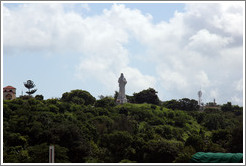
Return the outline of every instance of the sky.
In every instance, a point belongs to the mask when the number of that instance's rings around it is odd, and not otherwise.
[[[34,95],[41,94],[46,98],[61,98],[63,93],[76,89],[88,90],[97,99],[99,95],[108,96],[113,96],[115,92],[119,90],[118,79],[123,72],[127,82],[125,89],[128,96],[146,89],[153,88],[158,92],[159,99],[163,101],[186,98],[198,100],[198,91],[202,90],[202,99],[204,103],[211,102],[215,99],[218,104],[230,102],[235,105],[243,105],[244,83],[244,29],[245,2],[234,1],[227,2],[158,3],[143,2],[137,3],[124,3],[120,2],[108,3],[37,3],[3,3],[2,13],[3,81],[3,87],[10,85],[16,87],[18,96],[27,91],[23,84],[28,80],[33,80],[38,90]]]

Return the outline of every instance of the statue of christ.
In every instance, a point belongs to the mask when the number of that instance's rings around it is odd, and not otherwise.
[[[119,88],[119,93],[117,98],[117,102],[122,104],[127,102],[127,101],[125,93],[125,86],[127,82],[122,72],[121,75],[119,79],[118,78]]]

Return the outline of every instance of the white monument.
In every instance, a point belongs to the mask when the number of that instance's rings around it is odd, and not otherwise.
[[[127,99],[125,93],[125,86],[127,82],[122,72],[121,75],[118,80],[119,86],[119,93],[117,99],[117,103],[118,103],[122,104],[127,102]]]

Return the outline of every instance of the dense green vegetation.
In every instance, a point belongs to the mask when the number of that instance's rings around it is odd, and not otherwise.
[[[123,162],[151,163],[158,162],[162,163],[183,162],[189,162],[190,157],[197,152],[243,152],[243,112],[242,107],[233,106],[229,103],[222,106],[221,110],[208,110],[201,112],[197,111],[197,102],[194,100],[185,99],[160,102],[155,90],[151,88],[127,97],[132,103],[128,103],[121,105],[116,105],[113,97],[101,97],[98,101],[88,92],[80,90],[74,90],[63,94],[61,99],[51,99],[43,100],[43,95],[38,95],[34,98],[27,96],[23,96],[14,100],[4,101],[3,106],[3,158],[5,163],[10,163],[15,162],[19,163],[28,162],[39,163],[48,162],[48,151],[49,145],[55,145],[55,162],[71,162],[75,163],[88,162],[115,162],[113,163]]]

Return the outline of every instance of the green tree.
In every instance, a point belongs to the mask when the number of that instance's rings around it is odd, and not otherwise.
[[[193,99],[184,98],[180,100],[179,99],[180,104],[180,108],[181,110],[190,111],[197,111],[199,108],[198,103],[197,101]]]
[[[236,128],[235,127],[232,131],[232,135],[231,139],[228,144],[229,144],[229,151],[233,153],[243,153],[243,124],[238,125]]]
[[[167,108],[174,110],[182,108],[181,107],[181,106],[180,102],[174,99],[171,99],[173,100],[163,102],[163,104],[162,105]]]
[[[112,162],[119,162],[123,159],[127,159],[128,158],[128,154],[131,148],[131,144],[133,140],[133,137],[128,132],[124,131],[116,131],[114,132],[109,134],[105,134],[100,141],[102,146],[107,148],[110,150],[112,157]]]
[[[140,163],[149,162],[187,162],[190,156],[197,151],[212,152],[239,153],[243,152],[243,112],[242,107],[237,106],[233,106],[233,111],[200,112],[196,111],[171,110],[154,104],[137,104],[127,103],[123,105],[110,106],[112,99],[101,103],[97,102],[94,106],[85,104],[88,99],[77,93],[64,93],[64,99],[55,99],[39,100],[35,98],[25,99],[20,98],[13,100],[3,102],[3,158],[4,162],[16,163],[37,162],[48,162],[48,146],[54,144],[56,156],[55,162],[74,162],[78,163],[87,162],[136,162]],[[79,104],[81,99],[84,104]]]
[[[194,135],[190,136],[187,140],[186,139],[185,146],[191,146],[197,151],[195,152],[200,152],[204,150],[204,143],[202,137],[198,135]]]
[[[153,163],[172,163],[178,155],[181,149],[183,149],[183,145],[184,146],[182,142],[178,141],[171,140],[171,141],[163,139],[155,139],[148,141],[148,143],[144,146],[145,152],[144,162]]]
[[[195,100],[193,99],[183,98],[179,100],[178,101],[174,99],[171,99],[173,100],[163,102],[163,106],[170,109],[175,110],[193,111],[197,111],[199,108],[198,102]]]
[[[98,107],[112,107],[116,105],[114,98],[110,97],[105,97],[101,98],[101,99],[96,101],[95,106]]]
[[[221,147],[226,148],[227,148],[229,140],[230,140],[232,136],[229,130],[227,129],[218,129],[220,130],[216,130],[212,132],[212,136],[211,140],[215,143],[220,145]]]
[[[159,126],[155,126],[155,132],[161,136],[166,139],[172,139],[174,137],[172,131],[172,127],[168,125],[157,125]]]
[[[126,95],[127,101],[127,102],[132,103],[136,103],[135,100],[134,96]]]
[[[96,117],[95,117],[91,119],[90,118],[90,123],[94,126],[95,126],[96,129],[99,134],[101,135],[105,133],[109,133],[107,132],[111,131],[113,123],[113,120],[107,116],[98,116]]]
[[[133,94],[134,100],[137,103],[146,103],[159,105],[160,103],[160,101],[157,95],[158,92],[153,89],[154,88],[149,88],[149,89],[141,91],[142,92],[136,93]]]
[[[26,92],[30,97],[30,95],[35,93],[37,90],[37,89],[33,89],[35,86],[36,86],[32,80],[27,80],[26,84],[24,81],[24,86],[29,90]],[[32,88],[33,90],[31,90]]]
[[[118,90],[117,92],[116,90],[114,96],[114,101],[116,101],[119,94]]]
[[[47,143],[43,143],[41,144],[29,147],[28,150],[30,158],[29,157],[29,162],[32,163],[48,163],[49,161],[49,145]],[[55,144],[54,146],[55,148],[55,162],[58,163],[64,163],[69,162],[69,159],[67,155],[68,149]]]
[[[27,150],[20,146],[12,146],[8,148],[7,147],[7,151],[5,147],[4,146],[3,158],[3,162],[6,163],[24,163],[29,162],[30,157],[28,153],[28,150]]]
[[[191,158],[192,158],[192,154],[193,156],[196,152],[196,150],[191,146],[185,146],[183,150],[179,153],[177,158],[176,158],[174,162],[177,163],[189,163]]]
[[[44,96],[42,95],[37,95],[36,94],[35,99],[39,100],[43,100],[44,98]]]
[[[92,96],[89,92],[82,90],[72,90],[71,92],[67,92],[63,94],[61,100],[64,101],[69,102],[73,102],[77,104],[93,105],[94,104],[96,100],[95,97]]]
[[[212,114],[207,114],[204,119],[204,126],[208,128],[206,129],[213,130],[217,130],[221,128],[222,129],[226,128],[225,127],[225,121],[224,116],[219,113],[210,113]]]
[[[232,102],[227,102],[227,104],[223,104],[221,107],[221,109],[224,113],[225,112],[233,111],[233,107],[231,103]]]
[[[5,140],[4,143],[10,146],[22,146],[23,148],[27,146],[28,142],[27,140],[27,136],[23,136],[19,133],[7,133],[6,135],[5,133],[4,140]]]

